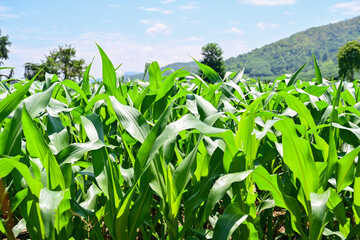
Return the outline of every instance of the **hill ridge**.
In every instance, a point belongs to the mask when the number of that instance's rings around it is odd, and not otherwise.
[[[245,74],[251,77],[273,78],[275,76],[279,76],[285,73],[293,73],[312,57],[312,53],[314,53],[323,75],[325,78],[337,77],[338,73],[338,69],[336,55],[339,48],[349,41],[356,40],[360,40],[360,16],[340,21],[320,26],[315,26],[293,34],[288,37],[279,40],[254,49],[247,53],[240,54],[236,57],[231,57],[225,60],[226,70],[234,72],[240,71],[243,68],[245,68]],[[161,69],[170,68],[176,70],[184,66],[188,70],[196,71],[197,67],[195,62],[178,63],[167,64]],[[314,71],[313,60],[308,63],[299,76],[305,78],[314,77]]]

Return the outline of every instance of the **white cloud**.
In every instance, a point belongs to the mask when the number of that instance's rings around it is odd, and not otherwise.
[[[284,11],[284,15],[291,15],[291,12],[287,11]]]
[[[245,42],[241,40],[229,40],[231,41],[219,42],[219,44],[222,48],[224,52],[224,58],[226,59],[231,57],[235,57],[239,55],[247,52],[251,50],[251,47]]]
[[[172,11],[168,10],[163,10],[160,8],[156,7],[148,8],[144,7],[140,7],[140,9],[145,11],[152,12],[157,12],[162,14],[167,15],[172,13]]]
[[[360,1],[352,1],[350,2],[344,2],[338,3],[332,6],[331,9],[332,12],[340,11],[341,12],[344,14],[351,15],[355,15],[360,13]]]
[[[2,13],[0,11],[0,20],[2,20],[14,18],[19,18],[19,16],[17,15],[12,14]]]
[[[287,5],[291,5],[296,3],[296,0],[240,0],[241,3],[252,4],[250,5],[261,6],[274,6]]]
[[[153,35],[160,34],[164,34],[168,35],[170,34],[170,30],[168,26],[164,24],[160,23],[155,23],[155,24],[147,29],[146,29],[145,33]]]
[[[270,28],[276,28],[280,26],[279,24],[269,23],[260,22],[255,26],[259,29],[262,30]]]
[[[113,8],[118,8],[123,7],[119,4],[109,4],[106,6]]]
[[[243,35],[244,33],[245,32],[241,30],[236,27],[232,27],[230,30],[230,32],[235,33],[239,35]]]
[[[191,2],[186,5],[179,6],[179,9],[184,10],[191,10],[198,9],[199,7],[197,2]]]
[[[102,77],[102,70],[101,59],[97,48],[94,42],[96,41],[107,54],[114,66],[123,63],[119,70],[128,71],[143,71],[146,60],[154,61],[158,61],[161,66],[176,62],[185,62],[192,61],[189,55],[198,59],[200,58],[201,42],[197,41],[192,42],[187,40],[196,40],[195,37],[186,38],[167,41],[158,41],[154,43],[149,43],[145,41],[137,41],[135,37],[130,36],[117,33],[91,32],[88,33],[84,33],[74,37],[75,41],[72,41],[73,45],[77,50],[77,57],[85,59],[88,64],[95,55],[95,59],[90,74],[97,78]],[[42,56],[50,51],[46,49],[41,51],[37,49],[41,54],[40,55]],[[28,51],[24,56],[31,55]]]
[[[160,66],[164,66],[171,63],[178,62],[188,62],[192,61],[191,56],[197,59],[201,59],[201,48],[204,42],[201,38],[194,36],[186,38],[179,38],[172,40],[157,41],[153,43],[149,42],[144,39],[140,41],[134,36],[117,33],[95,32],[87,32],[74,35],[69,38],[64,35],[52,35],[53,39],[50,44],[45,44],[37,46],[30,45],[30,43],[22,44],[13,43],[10,50],[9,60],[4,61],[4,66],[16,67],[15,72],[15,77],[22,77],[23,75],[25,62],[40,62],[49,52],[65,42],[69,43],[77,50],[76,54],[77,58],[84,58],[87,64],[96,56],[89,73],[96,78],[102,77],[102,69],[101,58],[95,42],[104,50],[112,62],[115,67],[123,63],[119,70],[128,71],[143,71],[146,60],[154,61],[158,61]],[[234,41],[230,41],[218,42],[224,51],[224,58],[236,56],[241,53],[247,52],[251,49],[246,43],[240,40]]]
[[[160,4],[166,4],[176,1],[174,0],[165,0],[160,2],[162,3]]]
[[[0,5],[0,12],[6,12],[10,10],[10,9],[11,8],[7,7]]]
[[[0,20],[10,19],[15,18],[19,18],[19,15],[16,15],[9,12],[11,12],[11,8],[1,5],[0,6]]]

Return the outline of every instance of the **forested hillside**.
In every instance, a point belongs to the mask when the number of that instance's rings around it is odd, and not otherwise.
[[[245,73],[253,77],[274,76],[280,75],[284,73],[293,73],[312,56],[312,53],[314,53],[321,68],[324,77],[337,76],[338,71],[336,55],[340,47],[344,45],[348,41],[360,39],[360,16],[349,20],[344,21],[319,27],[314,27],[286,38],[239,56],[226,60],[226,66],[228,71],[236,71],[245,66]],[[302,75],[308,77],[313,76],[313,62],[310,62],[308,66],[303,70]]]
[[[310,60],[308,65],[304,68],[299,77],[308,78],[314,77],[314,68],[312,58],[310,61],[313,52],[321,69],[322,73],[325,78],[338,77],[338,69],[336,55],[340,47],[349,41],[356,40],[360,40],[360,17],[356,17],[351,19],[323,26],[311,28],[307,30],[297,33],[289,37],[253,50],[248,53],[239,55],[239,56],[230,58],[225,61],[227,71],[237,72],[245,67],[245,74],[253,78],[260,77],[263,79],[274,77],[288,73],[293,73],[305,63]],[[161,69],[170,68],[176,70],[183,67],[191,71],[196,70],[196,65],[193,61],[186,63],[176,63],[165,66]]]

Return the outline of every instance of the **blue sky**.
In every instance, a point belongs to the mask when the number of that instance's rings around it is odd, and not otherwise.
[[[94,56],[95,59],[91,73],[94,77],[101,77],[101,61],[95,42],[102,47],[116,66],[122,63],[121,71],[143,71],[144,65],[147,60],[159,62],[160,66],[175,62],[187,62],[192,60],[190,56],[201,59],[201,47],[209,42],[216,42],[223,48],[225,58],[232,57],[281,39],[308,28],[327,24],[351,18],[360,15],[360,0],[229,0],[220,1],[216,0],[201,1],[191,0],[152,0],[142,1],[138,0],[126,1],[107,0],[102,1],[90,0],[64,0],[60,1],[46,0],[0,0],[0,27],[3,35],[9,35],[11,43],[9,59],[3,65],[15,67],[16,77],[22,77],[24,62],[38,62],[53,49],[60,45],[70,44],[77,49],[77,56],[85,59],[88,64]]]

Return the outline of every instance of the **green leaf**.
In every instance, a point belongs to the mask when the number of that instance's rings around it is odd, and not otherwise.
[[[358,226],[360,223],[360,162],[358,161],[356,169],[356,171],[354,183],[354,189],[353,204],[353,208],[355,220],[355,222]]]
[[[85,116],[81,116],[81,119],[88,137],[91,140],[89,141],[94,141],[98,139],[104,142],[104,134],[103,125],[101,121],[100,116],[95,113],[93,113],[93,114]]]
[[[295,82],[298,75],[307,64],[309,62],[306,62],[301,68],[297,70],[293,76],[292,76],[287,85],[287,87],[294,85]]]
[[[49,147],[45,141],[42,135],[32,120],[25,107],[24,106],[22,115],[22,119],[24,134],[26,138],[26,146],[29,152],[30,156],[39,158],[42,164],[46,170],[47,175],[48,187],[53,190],[59,186],[61,189],[65,189],[65,182],[62,173],[58,164],[54,156]]]
[[[245,113],[243,113],[239,124],[238,125],[238,129],[236,133],[235,139],[235,143],[238,148],[243,150],[246,155],[247,162],[246,165],[247,169],[253,168],[253,162],[257,155],[257,151],[259,146],[259,142],[257,141],[255,133],[253,133],[255,126],[255,111],[258,107],[262,98],[259,98],[254,101],[251,104],[247,109]]]
[[[114,111],[117,117],[123,128],[127,131],[135,138],[142,143],[144,142],[146,138],[150,131],[149,126],[145,119],[138,110],[130,106],[124,105],[122,104],[113,97],[109,97]]]
[[[261,190],[267,190],[271,192],[277,206],[284,208],[286,208],[286,205],[284,200],[283,195],[282,185],[278,183],[281,181],[279,180],[278,175],[270,175],[264,167],[260,165],[260,166],[256,167],[252,174],[257,185]]]
[[[162,98],[174,87],[176,77],[177,78],[181,78],[187,76],[191,74],[187,71],[179,69],[171,74],[170,76],[166,77],[160,88],[157,92],[155,102],[161,99]],[[150,85],[150,89],[151,91],[151,86],[153,85]]]
[[[152,62],[148,61],[146,61],[143,75],[142,79],[144,82],[146,74],[147,73],[150,66]]]
[[[315,73],[317,84],[322,84],[323,80],[322,79],[322,75],[319,67],[316,60],[315,55],[313,52],[313,56],[315,71]]]
[[[87,152],[100,149],[100,148],[105,147],[104,143],[97,139],[97,140],[90,141],[85,143],[75,143],[70,145],[61,151],[56,157],[57,160],[60,166],[66,163],[73,163],[76,161],[80,160]]]
[[[159,137],[156,140],[153,145],[145,166],[149,166],[150,162],[161,147],[167,148],[165,147],[175,141],[175,139],[178,133],[184,130],[193,128],[199,130],[200,133],[219,136],[228,132],[228,130],[216,128],[212,127],[197,119],[194,116],[187,114],[180,119],[166,126],[166,127]],[[224,138],[224,141],[231,140]]]
[[[286,195],[283,190],[281,183],[277,175],[271,175],[267,172],[265,168],[259,165],[253,172],[253,176],[257,185],[261,190],[265,190],[270,191],[274,199],[277,206],[282,207],[288,209],[295,224],[295,230],[301,235],[303,239],[308,239],[303,230],[301,223],[302,219],[301,214],[301,210],[299,206],[298,201],[292,197]]]
[[[39,206],[45,229],[45,235],[47,239],[55,238],[55,230],[56,228],[58,233],[67,223],[70,220],[67,218],[61,218],[62,214],[70,208],[70,203],[66,204],[68,206],[67,210],[66,207],[61,209],[61,201],[69,202],[70,198],[70,194],[69,189],[62,191],[52,191],[46,188],[42,188],[40,193],[39,200]]]
[[[36,180],[32,175],[32,174],[29,169],[26,165],[20,162],[18,162],[19,158],[20,157],[15,157],[11,158],[0,158],[0,178],[2,178],[8,175],[13,168],[16,168],[24,178],[33,194],[38,197],[43,186],[42,186],[41,182]]]
[[[86,229],[86,234],[89,239],[99,240],[103,240],[103,235],[101,231],[99,222],[97,221],[97,217],[94,212],[91,211],[86,209],[81,206],[75,201],[74,200],[72,209],[71,209],[76,217],[75,217],[74,218],[74,223],[77,219],[75,218],[78,217],[83,222],[85,226],[78,221],[76,222],[81,224],[78,225],[80,226],[75,226],[74,231],[74,235],[68,240],[73,240],[77,239],[76,236],[82,237],[86,237],[84,233]],[[81,228],[85,228],[84,230]]]
[[[345,207],[341,197],[337,194],[336,190],[332,188],[330,188],[330,196],[328,200],[328,208],[332,211],[339,222],[343,227],[346,223],[347,222],[346,213]]]
[[[360,236],[360,225],[357,225],[353,228],[352,228],[346,239],[346,240],[350,240],[355,239],[355,238]]]
[[[0,101],[0,123],[10,114],[13,112],[22,100],[25,95],[28,91],[34,80],[32,80],[30,81],[22,87],[8,96],[4,99]]]
[[[332,231],[326,228],[324,228],[323,235],[327,237],[332,236],[330,235],[335,235],[339,237],[341,240],[345,240],[346,238],[338,231]]]
[[[332,86],[335,88],[336,92],[335,96],[332,100],[333,106],[331,114],[330,122],[331,128],[332,130],[332,124],[335,118],[337,113],[336,108],[339,106],[340,98],[343,86],[343,79],[342,77],[338,88],[336,91],[335,84]]]
[[[278,95],[283,97],[290,108],[298,113],[300,117],[301,123],[308,128],[312,128],[316,126],[315,123],[315,122],[310,112],[306,107],[299,99],[294,96],[289,94],[290,93],[283,92],[279,92]]]
[[[50,140],[54,145],[57,151],[60,151],[67,147],[69,143],[69,137],[67,129],[63,126],[61,119],[58,117],[53,117],[50,115],[48,115],[47,133]]]
[[[14,198],[12,198],[11,205],[11,212],[14,212],[25,198],[27,196],[28,192],[28,188],[26,188],[17,192]]]
[[[209,102],[202,97],[197,95],[194,95],[197,107],[197,109],[200,115],[200,119],[203,120],[204,120],[208,117],[209,117],[218,113],[218,110]]]
[[[141,146],[136,157],[136,163],[134,167],[136,179],[139,176],[144,172],[143,169],[147,161],[152,148],[158,136],[162,133],[166,126],[173,108],[173,103],[171,103],[165,110],[147,136],[145,140]]]
[[[232,173],[224,175],[218,178],[212,188],[208,196],[204,211],[202,222],[202,223],[206,221],[216,203],[222,199],[225,194],[234,182],[239,182],[245,180],[252,171],[252,170],[242,172],[238,173]]]
[[[131,200],[135,191],[137,185],[133,185],[128,191],[125,196],[125,198],[121,205],[120,209],[119,210],[116,215],[116,218],[114,223],[116,238],[119,239],[127,239],[128,231],[124,231],[128,226],[128,221],[130,210]]]
[[[149,180],[148,176],[149,170],[145,175],[143,175],[142,180],[140,183],[140,194],[139,196],[134,203],[134,204],[131,209],[129,215],[129,239],[133,239],[137,236],[137,232],[136,230],[140,225],[146,218],[147,217],[152,206],[153,191],[152,191],[148,184]]]
[[[21,144],[22,120],[22,110],[23,106],[21,104],[15,111],[13,118],[10,121],[5,127],[3,131],[0,136],[0,154],[9,155],[13,156],[21,153]],[[34,118],[40,113],[45,110],[46,107],[49,103],[52,94],[54,89],[57,84],[53,84],[52,86],[45,91],[34,94],[24,100],[24,103],[31,117]]]
[[[355,164],[354,160],[359,153],[360,151],[360,147],[357,147],[349,153],[345,155],[345,156],[338,160],[338,164],[336,170],[336,188],[338,193],[342,191],[345,187],[349,186],[354,180]]]
[[[148,69],[149,73],[149,79],[150,93],[154,93],[158,91],[162,85],[162,77],[160,68],[158,63],[156,62],[152,62]]]
[[[236,229],[238,227],[247,219],[248,215],[243,213],[237,203],[233,203],[229,205],[228,205],[225,210],[223,214],[221,215],[216,223],[214,231],[213,239],[219,240],[226,239],[230,239],[230,238],[232,234]]]
[[[77,93],[81,94],[80,95],[84,100],[87,105],[88,101],[88,100],[85,93],[84,92],[80,87],[78,87],[80,86],[73,81],[69,80],[65,80],[60,83],[64,85],[66,85],[64,86],[74,89]]]
[[[321,86],[314,85],[310,86],[304,89],[305,92],[311,95],[318,97],[322,96],[329,88],[329,86]]]
[[[201,140],[201,138],[199,138],[198,143],[195,145],[193,149],[179,165],[176,169],[173,177],[176,190],[178,195],[181,195],[185,189],[186,185],[193,175],[196,169],[196,159],[197,149],[199,144]]]
[[[206,65],[201,63],[194,59],[194,60],[197,64],[201,70],[206,76],[213,84],[218,84],[216,83],[222,82],[222,80],[218,73],[210,67]]]
[[[327,222],[326,221],[327,203],[330,196],[330,189],[328,189],[328,190],[321,194],[313,193],[313,191],[310,195],[311,206],[312,214],[309,221],[310,229],[310,239],[314,239],[320,240],[322,236],[322,233]]]
[[[105,86],[106,93],[107,95],[116,97],[121,103],[126,104],[126,102],[124,98],[120,93],[116,86],[116,76],[115,69],[112,63],[106,54],[98,44],[97,46],[101,56],[102,62],[102,66],[103,82]]]
[[[94,58],[89,65],[87,67],[83,75],[82,88],[83,92],[88,96],[91,94],[90,89],[89,79],[89,75],[90,69],[92,65]]]
[[[292,120],[287,118],[279,121],[274,124],[275,126],[282,134],[283,150],[284,148],[283,158],[285,163],[290,169],[293,173],[295,177],[299,180],[304,191],[307,201],[310,201],[310,192],[317,192],[319,184],[319,178],[316,166],[313,157],[309,142],[307,140],[299,138],[297,135],[295,125]]]

